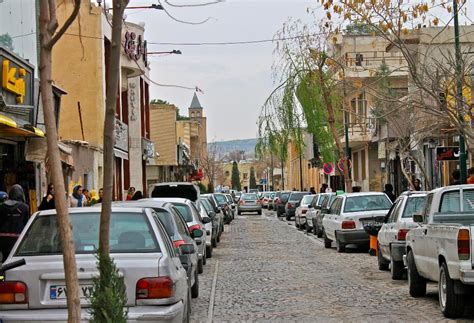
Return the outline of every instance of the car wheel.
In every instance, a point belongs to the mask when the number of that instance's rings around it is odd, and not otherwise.
[[[336,237],[336,249],[338,253],[344,253],[346,249],[346,245],[343,243],[338,239],[337,240],[337,235]]]
[[[331,248],[332,246],[332,240],[329,239],[326,235],[325,231],[323,231],[324,247],[327,248]]]
[[[258,211],[258,215],[262,215],[262,211],[260,211],[262,210]]]
[[[463,295],[455,293],[454,281],[450,278],[448,268],[445,262],[442,262],[440,269],[440,276],[438,284],[439,297],[439,301],[440,307],[442,312],[445,317],[454,319],[462,315],[464,310],[464,306]]]
[[[291,220],[291,217],[288,215],[286,215],[286,220],[289,221]]]
[[[213,238],[211,241],[213,249],[214,248],[218,247],[217,246],[217,237]],[[211,253],[212,255],[212,252]]]
[[[393,259],[393,255],[391,255],[390,268],[392,280],[399,280],[403,279],[403,276],[405,271],[405,267],[403,261],[394,261]]]
[[[200,275],[201,274],[204,272],[204,268],[203,259],[199,259],[201,260],[198,260],[197,271]]]
[[[191,294],[192,298],[197,298],[199,295],[199,277],[197,272],[196,270],[195,277],[195,282],[191,289]]]
[[[408,278],[409,292],[412,297],[420,297],[426,295],[426,289],[427,283],[425,279],[419,275],[416,266],[412,250],[408,251],[407,260],[408,264],[407,268],[408,272]]]
[[[306,233],[311,233],[313,229],[309,226],[307,224],[305,225],[306,231]]]
[[[381,252],[380,247],[381,246],[377,245],[377,258],[378,266],[379,270],[384,271],[388,271],[389,269],[389,263],[383,256]]]
[[[206,258],[212,258],[213,246],[213,241],[212,243],[213,238],[211,241],[211,246],[206,246]]]

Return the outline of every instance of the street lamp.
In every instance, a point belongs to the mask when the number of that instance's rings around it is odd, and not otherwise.
[[[146,54],[151,55],[157,54],[155,55],[164,54],[175,54],[180,55],[183,53],[179,50],[173,50],[171,51],[161,51],[161,52],[159,51],[149,52]]]

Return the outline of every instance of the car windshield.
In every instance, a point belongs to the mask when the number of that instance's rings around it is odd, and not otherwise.
[[[303,197],[304,196],[308,194],[309,193],[301,192],[294,192],[296,193],[291,193],[291,195],[289,199],[289,200],[294,201],[300,201]]]
[[[227,202],[227,200],[225,196],[226,195],[220,194],[216,194],[214,195],[216,199],[219,204],[223,204]]]
[[[114,212],[111,214],[110,231],[110,253],[127,253],[160,252],[160,249],[146,215],[141,213]],[[62,254],[62,247],[60,241],[56,214],[36,217],[17,249],[16,256],[28,256]],[[73,234],[76,250],[76,254],[89,254],[96,253],[99,246],[99,231],[100,213],[71,213],[70,219],[73,230]]]
[[[314,197],[314,195],[308,195],[304,196],[302,200],[302,204],[310,204],[312,201]]]
[[[256,200],[257,199],[257,195],[255,194],[244,194],[243,196],[242,194],[242,199],[246,201],[252,200]]]
[[[172,203],[179,212],[182,215],[186,222],[191,222],[193,221],[193,217],[192,212],[189,206],[185,204],[179,203]]]
[[[385,210],[389,210],[391,206],[391,203],[388,198],[384,195],[363,195],[361,196],[351,196],[347,197],[344,208],[344,212],[355,212],[368,211]]]
[[[233,202],[232,197],[231,195],[226,195],[227,201],[231,203]]]
[[[413,197],[415,196],[410,196],[407,201],[406,204],[404,212],[403,210],[402,218],[412,218],[414,213],[415,214],[421,214],[425,205],[426,200],[426,196],[419,196]]]

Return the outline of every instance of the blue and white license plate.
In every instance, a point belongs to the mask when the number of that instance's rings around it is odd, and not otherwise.
[[[59,299],[66,299],[67,297],[67,290],[65,285],[52,285],[54,286],[50,286],[50,299],[54,300]],[[80,297],[83,298],[87,298],[91,296],[93,290],[93,286],[91,285],[81,285],[79,286],[80,290]]]

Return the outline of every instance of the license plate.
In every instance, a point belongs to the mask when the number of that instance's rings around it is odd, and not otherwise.
[[[67,297],[67,290],[65,285],[53,285],[55,286],[50,286],[50,299],[66,299]],[[79,291],[81,299],[82,298],[87,298],[91,296],[93,290],[93,286],[91,285],[80,285],[79,287],[80,291]]]

